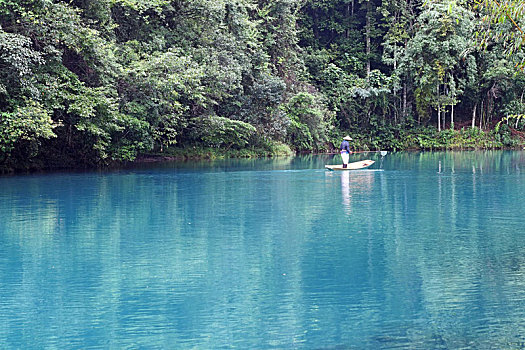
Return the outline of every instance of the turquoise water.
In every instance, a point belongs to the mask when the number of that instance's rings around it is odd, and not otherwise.
[[[366,171],[326,172],[323,164],[337,162],[328,155],[277,159],[155,164],[109,172],[63,173],[0,177],[0,349],[39,348],[250,349],[525,349],[525,152],[466,152],[462,153],[394,153],[382,158],[375,154],[367,156],[378,161]]]

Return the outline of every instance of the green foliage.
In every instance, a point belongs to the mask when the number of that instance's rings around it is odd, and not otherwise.
[[[244,122],[216,116],[211,116],[209,117],[195,118],[191,123],[188,129],[190,133],[190,138],[197,144],[201,144],[204,148],[209,146],[219,148],[223,147],[228,149],[233,147],[239,149],[245,147],[256,132],[256,128],[250,124]]]
[[[120,89],[122,111],[137,119],[148,123],[153,130],[151,137],[151,143],[156,145],[160,148],[176,143],[176,137],[186,125],[187,112],[191,108],[205,108],[211,101],[205,95],[205,89],[201,83],[205,73],[203,69],[190,57],[182,55],[179,50],[171,50],[167,52],[155,54],[144,59],[135,61],[125,69]]]
[[[293,156],[295,152],[292,151],[288,145],[279,142],[270,141],[264,142],[255,147],[241,148],[231,148],[227,149],[200,145],[187,145],[184,147],[171,147],[160,153],[150,153],[146,154],[146,158],[161,159],[159,160],[167,159],[213,159],[236,158],[253,158],[265,156],[273,157],[276,156]]]
[[[495,139],[500,142],[506,147],[516,147],[522,145],[523,141],[525,138],[525,134],[521,131],[519,129],[523,130],[525,127],[525,114],[511,114],[501,119],[496,125],[494,129]],[[523,107],[520,101],[519,105],[517,100],[513,107],[519,109],[523,108]]]
[[[246,87],[246,93],[241,100],[241,104],[238,109],[233,112],[232,115],[239,115],[239,119],[256,126],[262,138],[283,141],[286,136],[288,124],[288,120],[279,107],[282,102],[286,90],[286,86],[283,80],[277,77],[267,74],[254,78],[253,83]]]
[[[506,125],[509,125],[509,122],[515,122],[517,128],[518,125],[523,124],[523,121],[525,121],[525,114],[511,114],[499,121],[496,125],[494,129],[495,132],[499,132],[500,128],[501,128],[502,124],[506,122]]]
[[[164,7],[171,2],[168,0],[114,0],[110,0],[108,5],[113,5],[117,4],[122,6],[127,7],[141,13],[149,10],[153,10],[158,13],[161,13]]]
[[[462,128],[458,130],[448,129],[439,132],[436,127],[432,126],[420,127],[408,130],[398,126],[384,126],[373,132],[360,134],[355,135],[353,143],[356,148],[366,150],[412,150],[416,149],[425,150],[432,150],[455,149],[461,150],[509,147],[513,147],[519,145],[519,139],[512,137],[509,132],[509,140],[507,144],[501,141],[502,137],[497,136],[497,134],[492,132],[486,132],[477,128]]]
[[[477,128],[462,128],[459,130],[447,129],[440,132],[439,133],[435,127],[429,127],[416,130],[411,137],[412,141],[415,141],[414,146],[415,148],[432,150],[439,149],[476,149],[500,147],[503,145],[495,140],[491,133],[487,133]]]
[[[2,31],[0,26],[0,104],[8,104],[6,100],[19,99],[23,99],[24,96],[32,96],[35,94],[34,79],[34,73],[37,66],[43,62],[42,54],[32,48],[30,39],[22,35],[14,33],[9,33]]]
[[[517,52],[521,51],[525,38],[525,31],[524,26],[525,14],[523,8],[523,2],[519,0],[476,0],[473,7],[480,13],[481,19],[477,25],[476,37],[480,46],[486,49],[495,41],[505,43],[505,53],[509,56]],[[522,59],[519,65],[522,69],[525,64],[525,60]]]
[[[495,140],[499,142],[501,142],[502,146],[507,147],[515,147],[519,145],[520,145],[520,141],[512,136],[512,133],[510,128],[509,125],[505,124],[500,124],[502,125],[498,125],[497,130],[494,131],[495,135]]]
[[[318,145],[326,141],[326,127],[324,117],[326,113],[321,103],[317,101],[314,95],[304,92],[300,92],[291,98],[283,108],[290,121],[288,132],[288,137],[290,144],[298,150],[310,150],[317,149]]]
[[[0,159],[9,157],[16,150],[28,157],[34,157],[38,151],[41,140],[56,137],[53,129],[59,125],[54,123],[46,109],[38,103],[33,101],[26,101],[26,105],[18,107],[12,113],[5,112],[0,114]]]
[[[443,110],[448,106],[456,105],[462,90],[465,65],[461,65],[461,61],[469,52],[469,39],[473,32],[473,14],[465,8],[459,6],[454,2],[426,2],[423,11],[418,18],[418,24],[421,28],[409,42],[403,64],[411,71],[416,72],[415,79],[417,88],[415,95],[418,113],[425,118],[428,114],[429,107],[439,110]]]

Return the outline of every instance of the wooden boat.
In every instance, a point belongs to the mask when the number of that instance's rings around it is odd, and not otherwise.
[[[331,165],[325,165],[325,168],[332,171],[337,170],[352,170],[363,169],[368,167],[375,163],[375,161],[371,160],[365,160],[363,161],[353,162],[347,164],[347,168],[343,168],[343,164]]]

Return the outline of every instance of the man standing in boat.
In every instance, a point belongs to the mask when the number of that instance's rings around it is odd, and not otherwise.
[[[352,141],[352,138],[350,136],[346,135],[343,139],[343,140],[340,147],[340,151],[342,159],[343,164],[343,168],[347,168],[349,160],[349,156],[351,153],[349,141]]]

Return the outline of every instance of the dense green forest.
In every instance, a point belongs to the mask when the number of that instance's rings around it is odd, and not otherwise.
[[[219,154],[260,155],[296,151],[329,151],[346,132],[355,139],[353,147],[375,149],[408,149],[521,147],[525,122],[525,76],[521,69],[524,56],[520,46],[523,5],[514,3],[515,11],[497,12],[486,3],[456,0],[7,0],[0,0],[0,170],[100,166],[122,161],[132,161],[143,155]]]

